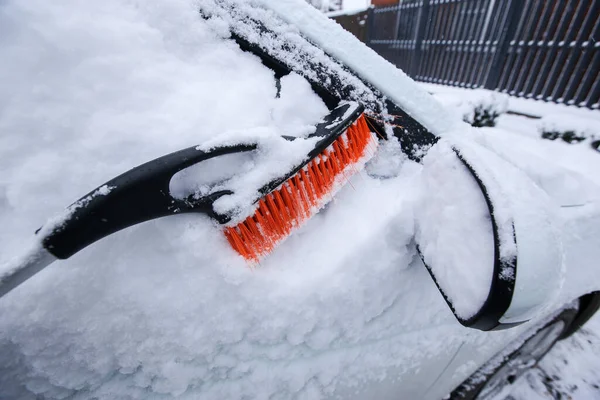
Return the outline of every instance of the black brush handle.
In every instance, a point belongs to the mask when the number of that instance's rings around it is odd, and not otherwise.
[[[223,155],[256,150],[256,144],[250,144],[227,147],[218,147],[205,152],[196,147],[192,147],[169,154],[141,165],[109,181],[71,205],[68,209],[69,214],[63,223],[45,233],[46,229],[42,229],[42,240],[44,248],[59,259],[65,259],[100,239],[120,230],[142,222],[161,217],[181,213],[198,212],[207,214],[222,223],[227,222],[229,217],[215,214],[212,207],[213,201],[225,194],[230,194],[230,191],[220,191],[201,198],[175,199],[170,195],[169,184],[173,176],[178,172],[200,162]]]

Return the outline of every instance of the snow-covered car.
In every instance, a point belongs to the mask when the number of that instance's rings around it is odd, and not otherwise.
[[[72,256],[58,257],[52,247],[42,249],[47,258],[68,258],[36,274],[42,267],[17,275],[11,259],[0,266],[0,271],[0,398],[11,399],[352,399],[397,399],[486,398],[494,395],[542,358],[556,342],[574,333],[600,308],[600,180],[600,158],[594,151],[563,147],[495,129],[474,129],[451,114],[411,79],[301,0],[214,0],[155,2],[6,2],[0,4],[0,49],[2,81],[0,107],[0,254],[7,259],[32,245],[27,240],[44,219],[96,185],[101,195],[110,196],[111,187],[100,184],[141,163],[175,150],[225,136],[227,140],[282,135],[301,136],[338,104],[360,103],[373,130],[381,136],[378,150],[361,175],[351,179],[329,204],[252,269],[233,251],[208,216],[190,214],[152,220],[115,233]],[[244,159],[213,167],[218,173],[256,168]],[[144,196],[133,206],[146,207]]]

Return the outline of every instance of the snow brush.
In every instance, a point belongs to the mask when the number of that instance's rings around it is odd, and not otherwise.
[[[293,229],[299,226],[322,208],[343,185],[350,175],[358,171],[364,164],[366,160],[374,155],[378,140],[369,128],[362,112],[363,108],[357,105],[352,108],[348,105],[340,107],[318,126],[315,135],[324,137],[308,155],[308,159],[289,174],[273,181],[259,191],[264,196],[256,202],[257,207],[253,213],[237,224],[225,228],[225,236],[233,248],[248,261],[255,262],[272,251],[276,245],[289,236]]]
[[[235,193],[227,188],[226,180],[204,195],[192,194],[184,199],[173,197],[168,186],[176,173],[206,160],[230,154],[257,151],[258,143],[231,144],[211,147],[195,146],[166,155],[139,166],[107,182],[69,206],[63,215],[49,221],[37,231],[33,247],[25,254],[0,267],[0,298],[4,295],[56,260],[68,258],[89,245],[113,233],[136,224],[160,217],[184,213],[204,213],[222,225],[224,234],[233,249],[250,262],[255,263],[269,253],[297,227],[322,208],[353,173],[357,172],[374,153],[377,140],[365,121],[364,108],[357,103],[346,102],[334,109],[316,125],[314,132],[305,139],[283,136],[286,141],[313,140],[315,145],[294,168],[267,182],[258,191],[254,204],[246,204],[251,213],[239,222],[234,214],[222,214],[215,211],[213,205],[218,199]]]

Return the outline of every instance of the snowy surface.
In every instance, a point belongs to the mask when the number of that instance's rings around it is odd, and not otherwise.
[[[454,306],[456,314],[466,320],[476,313],[487,298],[492,277],[495,255],[491,220],[485,199],[476,181],[465,169],[449,143],[443,142],[433,147],[423,161],[424,167],[421,177],[423,194],[422,201],[417,209],[417,230],[416,239],[427,265],[433,270],[437,282]],[[465,259],[471,260],[465,265]]]
[[[506,112],[508,108],[509,99],[508,95],[488,90],[480,89],[469,90],[458,94],[453,91],[449,91],[445,88],[441,89],[436,85],[427,87],[431,92],[436,100],[448,108],[454,110],[459,117],[464,121],[470,124],[476,121],[476,113],[485,111],[491,115],[500,115]]]
[[[600,359],[598,355],[600,351],[600,316],[596,316],[586,324],[584,328],[569,338],[556,344],[549,354],[533,369],[520,379],[490,400],[554,400],[558,399],[589,400],[600,398],[600,377],[597,372],[600,368]]]
[[[0,398],[39,399],[197,399],[282,398],[315,399],[331,397],[394,398],[400,389],[409,398],[441,398],[445,389],[430,382],[462,348],[481,363],[520,330],[486,334],[462,328],[455,320],[416,255],[414,239],[421,166],[398,157],[397,144],[391,141],[377,155],[374,163],[347,185],[332,203],[300,229],[256,269],[250,270],[208,218],[190,214],[147,222],[104,239],[69,260],[54,264],[0,301]],[[193,0],[92,2],[77,0],[60,2],[8,0],[0,3],[0,60],[0,94],[0,263],[21,252],[34,232],[45,220],[85,193],[134,166],[167,153],[211,140],[227,132],[299,132],[318,121],[325,111],[300,77],[289,77],[278,99],[274,76],[259,60],[223,38],[221,21],[202,22]],[[527,158],[514,158],[549,191],[560,192],[560,182],[571,182],[591,203],[597,194],[585,183],[599,167],[596,154],[548,142],[530,165]],[[398,80],[390,87],[409,112],[428,114],[424,122],[433,129],[448,129],[448,119],[422,90],[412,83],[399,91],[409,79],[397,71],[381,76]],[[379,67],[370,50],[361,48],[356,54],[340,54],[353,59],[365,57],[364,73],[371,76]],[[489,130],[480,142],[493,142],[510,152],[502,130]],[[568,166],[570,174],[539,168],[549,159]],[[525,144],[518,151],[539,152],[530,138],[513,139]],[[323,22],[310,31],[317,36],[336,24]],[[303,23],[319,13],[313,10],[293,16]],[[329,46],[346,43],[346,34],[332,35]],[[557,194],[552,199],[579,201],[581,196]],[[457,379],[473,371],[474,364],[468,364]]]
[[[582,140],[594,140],[600,137],[600,122],[598,119],[586,118],[572,118],[571,114],[556,114],[546,115],[541,118],[538,127],[539,133],[550,132],[555,132],[560,134],[571,133]]]
[[[600,111],[585,108],[581,108],[548,102],[509,96],[508,101],[507,110],[538,118],[559,114],[566,116],[569,121],[576,123],[581,118],[594,120],[600,123]],[[477,92],[489,92],[491,91],[479,89],[476,90],[421,82],[418,84],[431,94],[439,95],[444,98],[451,104],[461,103],[463,100],[467,100],[475,96]],[[505,94],[497,93],[501,96],[506,96]]]
[[[416,328],[449,324],[449,331],[460,331],[433,284],[416,293],[410,290],[416,280],[431,283],[424,268],[409,268],[414,259],[411,181],[419,167],[412,163],[395,172],[404,179],[376,180],[365,174],[356,178],[336,196],[336,201],[310,221],[255,270],[250,270],[208,218],[188,214],[154,221],[117,233],[64,262],[56,263],[0,301],[0,398],[171,398],[175,396],[192,399],[294,397],[318,398],[326,396],[345,383],[376,382],[393,366],[401,372],[445,350],[435,343],[436,331],[407,333]],[[0,59],[12,61],[0,63],[0,163],[0,252],[3,261],[24,250],[23,244],[45,220],[96,186],[134,166],[174,150],[200,144],[227,131],[252,132],[258,129],[297,131],[320,120],[319,100],[312,92],[299,90],[300,80],[284,82],[278,99],[274,76],[256,57],[242,52],[200,19],[194,1],[126,2],[111,0],[102,2],[3,2],[0,8]],[[404,308],[402,304],[419,304],[430,312]]]

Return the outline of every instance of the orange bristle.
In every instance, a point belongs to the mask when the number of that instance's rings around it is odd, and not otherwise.
[[[368,147],[372,143],[376,143],[363,114],[351,126],[326,149],[297,173],[257,203],[257,208],[252,215],[236,225],[225,228],[225,236],[232,247],[247,260],[254,263],[274,249],[276,245],[287,237],[295,227],[299,226],[322,207],[337,188],[340,179],[347,180],[350,174],[356,172],[356,164],[374,151]]]

